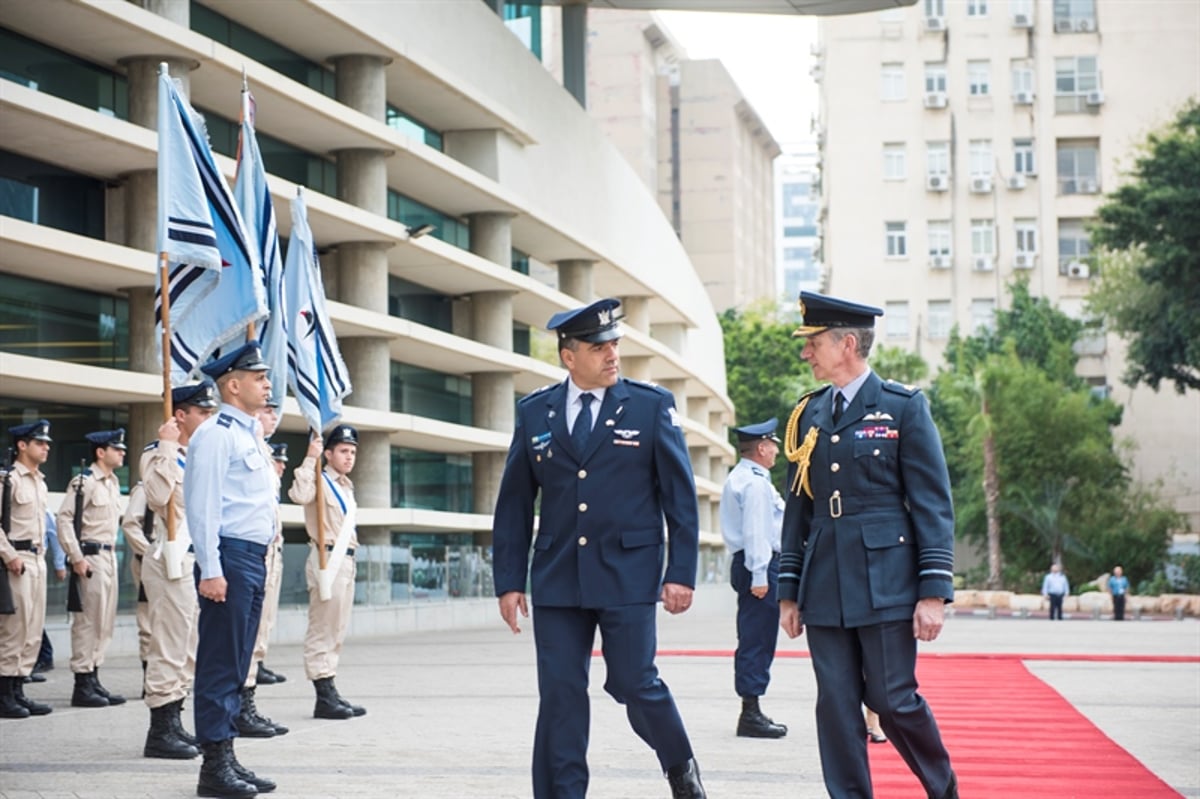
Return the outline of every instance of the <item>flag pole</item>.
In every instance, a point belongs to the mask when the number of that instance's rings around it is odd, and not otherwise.
[[[165,250],[159,253],[159,267],[161,292],[160,308],[162,327],[163,409],[163,423],[169,422],[173,416],[173,408],[171,378],[171,360],[170,301],[168,255]],[[175,504],[172,497],[167,501],[166,512],[167,542],[175,542]],[[154,531],[143,531],[148,538]]]
[[[242,99],[239,111],[239,136],[237,166],[239,172],[242,166],[245,143],[242,138],[242,123],[246,121],[249,92],[246,68],[243,63],[242,70]],[[247,324],[246,343],[253,342],[256,338],[255,322],[251,321]]]
[[[327,566],[327,554],[325,540],[323,489],[323,452],[318,454],[315,466],[316,473],[315,496],[315,508],[316,514],[318,558],[319,571],[324,571]],[[313,436],[320,436],[319,432],[313,431]]]

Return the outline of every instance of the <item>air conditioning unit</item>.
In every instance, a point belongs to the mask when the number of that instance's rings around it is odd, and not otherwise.
[[[1080,262],[1069,262],[1066,273],[1069,278],[1074,279],[1086,279],[1090,278],[1090,269],[1087,264]]]
[[[992,192],[993,186],[991,177],[985,176],[976,176],[971,179],[970,186],[971,193],[987,194]]]
[[[1085,101],[1088,106],[1099,106],[1105,103],[1105,98],[1102,90],[1094,90],[1087,93]]]
[[[1033,105],[1035,94],[1030,91],[1022,91],[1014,93],[1013,98],[1015,105]]]
[[[1058,33],[1071,32],[1073,28],[1071,19],[1067,18],[1059,18],[1055,20],[1054,27],[1055,32]]]
[[[1093,179],[1082,178],[1077,181],[1077,185],[1078,193],[1089,194],[1094,194],[1099,192],[1098,182]]]
[[[924,27],[926,31],[943,31],[946,27],[945,18],[938,16],[930,16],[925,18]]]
[[[1081,32],[1092,32],[1096,30],[1095,19],[1088,17],[1082,17],[1075,20],[1074,30]]]
[[[991,271],[993,268],[993,258],[986,256],[982,257],[977,257],[973,259],[973,267],[975,271]]]
[[[945,92],[937,91],[926,92],[924,96],[924,107],[928,109],[939,109],[946,108],[947,104],[947,96]]]
[[[1018,28],[1032,28],[1033,24],[1032,17],[1028,14],[1018,13],[1013,15],[1012,22],[1013,27]]]
[[[931,257],[930,265],[933,269],[949,269],[952,265],[952,260],[950,256],[946,255],[935,255]]]
[[[1007,181],[1007,185],[1010,190],[1020,190],[1025,188],[1026,184],[1026,180],[1024,174],[1019,173],[1010,176]]]
[[[949,187],[949,179],[947,175],[943,174],[931,174],[927,176],[927,189],[931,191],[947,191]]]
[[[1013,265],[1015,269],[1033,269],[1036,254],[1028,252],[1017,252],[1014,257],[1014,263]]]

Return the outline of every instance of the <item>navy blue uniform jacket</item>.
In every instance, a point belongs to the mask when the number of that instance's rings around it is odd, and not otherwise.
[[[954,519],[950,485],[941,442],[924,397],[918,390],[878,378],[873,372],[835,425],[832,418],[832,393],[827,386],[811,396],[794,434],[801,442],[814,425],[819,431],[808,474],[814,497],[792,491],[796,465],[790,465],[782,539],[779,599],[798,601],[805,625],[856,627],[911,618],[917,599],[931,597],[953,600]]]
[[[663,581],[694,587],[698,555],[698,509],[691,464],[670,391],[622,378],[605,392],[585,453],[576,453],[567,429],[565,405],[567,381],[529,394],[518,403],[516,424],[496,505],[493,530],[495,595],[525,590],[528,569],[533,604],[547,606],[597,608],[657,602]],[[533,538],[535,503],[541,491],[538,537]],[[533,546],[531,570],[528,565],[531,541]],[[664,544],[664,518],[669,539]]]

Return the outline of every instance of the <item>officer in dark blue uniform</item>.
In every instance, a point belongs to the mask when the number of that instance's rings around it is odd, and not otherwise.
[[[531,583],[540,701],[533,756],[533,783],[535,799],[584,798],[589,783],[586,757],[589,729],[588,673],[596,630],[600,629],[607,672],[606,691],[625,706],[632,729],[654,749],[675,797],[706,797],[692,749],[673,698],[655,667],[657,601],[670,613],[681,613],[691,605],[698,560],[698,511],[692,471],[673,396],[664,389],[619,377],[617,299],[607,299],[553,316],[546,327],[557,332],[560,357],[570,376],[565,382],[536,391],[519,402],[515,430],[497,500],[494,523],[495,588],[502,617],[516,634],[519,614],[528,615],[525,595],[527,572]],[[539,533],[533,538],[535,500],[541,492]]]
[[[789,418],[783,445],[790,464],[783,528],[779,594],[781,626],[793,639],[806,629],[818,688],[816,713],[824,782],[833,799],[872,797],[862,702],[878,713],[885,733],[932,799],[957,799],[956,779],[932,713],[918,692],[915,676],[916,640],[933,641],[942,630],[945,604],[953,600],[954,517],[948,473],[940,440],[923,395],[916,389],[880,379],[866,363],[880,309],[802,291],[800,306],[804,324],[793,334],[807,339],[801,355],[828,385],[803,397]]]

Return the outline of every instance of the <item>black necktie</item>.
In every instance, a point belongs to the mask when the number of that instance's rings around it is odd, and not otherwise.
[[[582,454],[591,433],[593,418],[590,406],[595,398],[592,394],[584,392],[580,396],[581,409],[575,420],[572,432],[572,441],[578,454]]]
[[[833,420],[836,425],[839,422],[843,412],[843,408],[844,396],[840,391],[835,393],[833,407]]]

